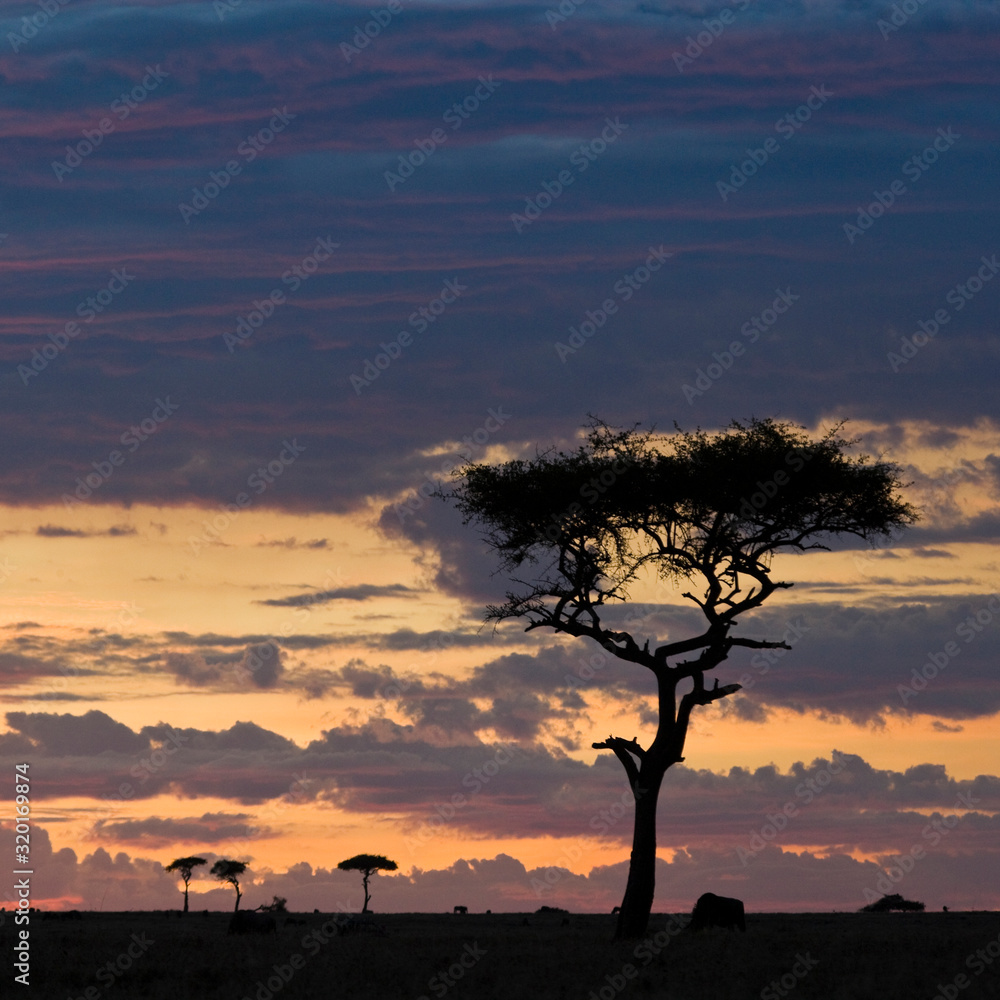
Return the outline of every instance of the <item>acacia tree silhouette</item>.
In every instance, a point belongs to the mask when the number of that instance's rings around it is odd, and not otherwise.
[[[238,910],[242,893],[239,884],[239,878],[245,871],[248,863],[227,859],[220,859],[215,862],[210,870],[210,874],[216,877],[219,881],[227,883],[234,887],[236,894],[236,899],[234,911]]]
[[[178,872],[183,880],[184,884],[184,903],[183,912],[188,913],[188,897],[189,883],[192,877],[193,870],[196,866],[205,865],[207,860],[199,857],[186,857],[176,859],[163,869],[169,873]]]
[[[595,641],[616,657],[651,670],[658,687],[658,725],[649,745],[611,735],[593,747],[612,750],[623,766],[634,798],[634,831],[629,872],[615,939],[635,939],[645,934],[654,897],[657,799],[665,770],[682,760],[691,712],[741,690],[737,683],[705,687],[705,675],[725,660],[734,647],[758,649],[790,648],[785,642],[732,635],[740,616],[757,608],[777,590],[793,586],[771,578],[772,557],[779,551],[801,552],[827,548],[817,539],[847,534],[873,542],[916,520],[915,510],[899,498],[899,467],[846,453],[856,442],[840,438],[841,423],[815,440],[795,425],[764,418],[732,423],[720,433],[681,432],[660,441],[636,428],[615,430],[593,417],[585,443],[575,453],[548,452],[494,466],[474,463],[456,471],[456,487],[438,494],[456,503],[466,522],[480,524],[503,569],[512,572],[527,564],[536,572],[535,580],[511,579],[523,589],[507,593],[504,605],[488,606],[485,621],[525,618],[527,632],[541,627]],[[650,648],[625,630],[606,625],[606,606],[628,601],[630,588],[650,576],[695,584],[684,596],[702,611],[706,627],[698,634]]]
[[[345,871],[356,870],[362,872],[365,897],[362,913],[367,913],[370,899],[369,886],[369,880],[372,874],[377,871],[392,871],[397,870],[397,863],[383,856],[366,854],[360,854],[338,863],[337,868]]]

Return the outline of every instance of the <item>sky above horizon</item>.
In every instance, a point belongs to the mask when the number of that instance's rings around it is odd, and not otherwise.
[[[719,430],[732,420],[774,416],[821,434],[841,421],[860,450],[898,464],[921,521],[880,549],[843,539],[825,553],[778,557],[774,575],[796,584],[740,623],[743,634],[787,640],[783,656],[733,655],[715,673],[745,690],[695,715],[683,763],[668,772],[660,802],[657,910],[688,910],[704,890],[743,897],[749,910],[852,910],[885,890],[951,909],[1000,907],[1000,654],[998,373],[998,10],[984,1],[925,5],[825,2],[475,4],[59,0],[55,14],[27,2],[0,11],[3,143],[0,147],[0,411],[5,432],[0,477],[0,759],[31,766],[37,906],[142,910],[178,906],[180,882],[161,867],[184,854],[248,860],[247,905],[286,895],[293,910],[360,908],[360,877],[335,868],[354,853],[388,854],[400,872],[375,878],[375,909],[609,910],[623,894],[631,836],[630,794],[619,762],[590,746],[611,733],[648,740],[654,728],[651,678],[576,639],[481,623],[507,585],[475,529],[430,493],[459,465],[576,447],[591,413],[616,426]],[[645,581],[617,617],[656,642],[701,629],[682,588]],[[191,907],[230,908],[232,891],[196,876]]]

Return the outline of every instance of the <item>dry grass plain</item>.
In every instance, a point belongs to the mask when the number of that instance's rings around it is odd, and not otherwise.
[[[654,997],[675,1000],[771,1000],[788,996],[798,1000],[974,1000],[1000,994],[1000,954],[1000,913],[748,914],[746,934],[719,930],[684,932],[670,916],[654,916],[646,943],[612,943],[614,917],[597,915],[376,914],[386,933],[331,936],[330,915],[295,914],[305,923],[285,926],[275,935],[227,936],[228,913],[83,913],[80,919],[44,919],[32,914],[30,988],[12,982],[13,925],[9,914],[0,932],[6,957],[2,995],[55,1000],[315,1000],[319,998],[415,1000],[419,998],[625,1000]]]

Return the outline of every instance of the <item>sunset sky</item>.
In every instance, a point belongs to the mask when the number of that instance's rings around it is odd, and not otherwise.
[[[498,461],[576,445],[591,413],[614,425],[709,430],[768,415],[822,433],[843,419],[864,452],[898,464],[921,521],[880,549],[843,539],[828,552],[778,558],[774,576],[796,583],[740,624],[740,634],[789,642],[782,656],[736,652],[715,674],[745,690],[695,716],[683,763],[668,771],[660,801],[657,910],[688,910],[704,890],[744,898],[748,910],[855,910],[883,890],[951,909],[1000,907],[1000,419],[997,408],[1000,224],[1000,19],[994,3],[776,2],[511,3],[53,0],[2,5],[0,409],[4,430],[0,483],[0,751],[12,800],[14,764],[30,764],[35,906],[146,910],[180,906],[180,882],[161,867],[184,854],[249,861],[244,906],[287,896],[291,910],[361,908],[361,878],[335,865],[358,852],[387,854],[400,869],[373,882],[375,910],[607,910],[622,899],[631,837],[631,798],[620,763],[590,746],[611,733],[648,742],[655,728],[652,678],[579,639],[482,625],[485,607],[508,587],[476,530],[430,492],[466,461]],[[649,582],[635,589],[631,628],[654,643],[702,630],[683,588]],[[193,880],[191,908],[231,909],[234,894],[206,877]]]

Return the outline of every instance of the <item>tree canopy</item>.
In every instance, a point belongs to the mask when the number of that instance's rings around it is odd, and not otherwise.
[[[184,883],[184,908],[183,912],[188,913],[188,898],[189,884],[195,867],[207,864],[207,860],[199,857],[185,857],[176,859],[163,869],[170,874],[175,871],[179,873]]]
[[[240,889],[239,878],[247,869],[247,863],[228,859],[220,859],[215,862],[210,870],[211,874],[220,881],[234,886],[236,894],[236,899],[234,910],[238,910],[242,894]]]
[[[370,899],[369,886],[369,880],[373,873],[380,871],[397,871],[397,863],[381,855],[360,854],[340,862],[337,866],[339,870],[348,871],[362,871],[365,897],[362,913],[367,913]]]
[[[840,423],[816,441],[797,426],[767,418],[733,423],[721,433],[681,432],[659,443],[651,431],[615,430],[595,420],[584,444],[575,452],[544,453],[532,460],[515,460],[498,465],[472,464],[457,471],[462,480],[450,494],[469,522],[481,524],[504,569],[516,570],[528,561],[541,569],[524,591],[508,593],[506,604],[488,607],[487,620],[528,616],[528,630],[545,625],[603,640],[612,637],[592,631],[597,607],[629,598],[629,589],[647,568],[661,577],[695,581],[705,587],[705,599],[689,594],[715,625],[733,621],[737,612],[758,605],[777,588],[792,586],[770,580],[770,560],[775,552],[827,549],[822,537],[849,534],[871,541],[887,537],[916,518],[913,508],[899,498],[899,467],[846,453],[855,442],[840,437]]]

